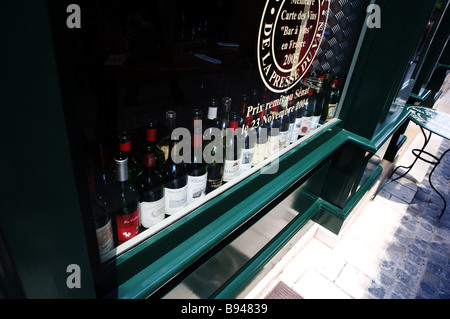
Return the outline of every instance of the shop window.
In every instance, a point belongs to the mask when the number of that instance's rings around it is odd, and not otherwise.
[[[225,191],[272,163],[307,139],[313,138],[331,123],[338,121],[341,97],[366,15],[368,0],[296,1],[239,1],[235,0],[157,1],[115,1],[70,1],[78,4],[81,10],[81,28],[69,31],[71,57],[66,59],[73,67],[77,110],[84,139],[87,168],[86,177],[89,183],[101,262],[109,261],[182,218]]]

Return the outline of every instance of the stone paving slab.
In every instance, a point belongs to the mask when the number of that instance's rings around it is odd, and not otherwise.
[[[400,223],[398,228],[381,261],[379,273],[372,280],[364,297],[380,299],[450,299],[450,206],[446,210],[440,220],[439,215],[444,205],[442,200],[432,189],[428,182],[430,169],[422,183],[417,184],[417,191]],[[433,183],[448,200],[450,197],[450,156],[446,156],[433,175]],[[450,141],[444,141],[439,150],[439,155],[450,148]]]

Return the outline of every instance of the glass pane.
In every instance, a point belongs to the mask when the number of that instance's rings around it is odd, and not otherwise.
[[[84,138],[93,211],[96,223],[100,255],[104,262],[136,245],[254,173],[305,140],[318,134],[328,122],[335,121],[341,93],[364,21],[369,0],[315,1],[203,0],[187,1],[112,0],[108,1],[69,1],[78,4],[81,10],[81,28],[69,31],[71,54],[63,60],[73,64],[77,107]]]

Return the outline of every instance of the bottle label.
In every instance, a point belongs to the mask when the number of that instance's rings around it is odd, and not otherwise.
[[[255,153],[254,153],[252,165],[255,166],[259,164],[264,161],[266,156],[267,150],[267,142],[263,144],[256,144],[255,149]]]
[[[162,146],[161,147],[162,152],[163,150],[165,161],[167,161],[169,154],[169,147],[167,145],[164,145]]]
[[[104,226],[100,228],[96,229],[96,233],[99,251],[99,253],[101,256],[108,252],[112,249],[114,248],[114,244],[111,220],[109,220],[107,224]]]
[[[149,228],[155,225],[164,220],[165,216],[164,217],[165,211],[165,199],[164,197],[159,200],[152,202],[141,202],[140,207],[141,216],[140,218],[142,226],[146,228]]]
[[[329,108],[327,117],[327,121],[329,121],[334,118],[337,107],[337,104],[329,104]]]
[[[228,182],[238,176],[239,170],[239,161],[241,160],[237,159],[239,160],[225,160],[224,167],[223,181],[226,182]]]
[[[291,139],[291,143],[295,143],[298,139],[298,135],[300,134],[302,118],[297,118],[295,122],[293,130]]]
[[[204,197],[206,193],[207,179],[208,174],[207,173],[201,176],[188,176],[187,201],[188,205],[192,203],[202,197]]]
[[[218,108],[217,107],[209,107],[208,111],[208,115],[207,118],[211,120],[216,119],[214,118],[218,118],[217,117]]]
[[[208,171],[208,176],[207,184],[208,192],[209,192],[218,188],[222,186],[223,178],[223,172],[224,168],[223,164],[217,164],[209,166]]]
[[[242,152],[239,165],[239,174],[241,174],[251,169],[253,160],[254,159],[255,149],[256,148],[252,148],[250,149],[242,149]]]
[[[285,147],[287,142],[288,136],[289,131],[280,131],[279,136],[279,148],[283,148]]]
[[[302,120],[300,132],[300,135],[303,136],[309,133],[311,120],[312,120],[312,117],[303,117]]]
[[[139,207],[134,213],[126,215],[118,215],[116,216],[118,236],[119,243],[122,243],[131,239],[138,235],[139,231],[140,224],[139,215]]]
[[[150,153],[152,154],[144,154],[143,157],[143,166],[146,167],[154,167],[156,163],[156,157],[154,153]]]
[[[176,189],[165,188],[165,212],[168,216],[173,214],[182,208],[186,206],[187,200],[187,185],[182,188]]]
[[[270,157],[273,155],[277,154],[279,149],[279,135],[275,135],[277,136],[270,136],[267,148],[267,156],[265,157]]]

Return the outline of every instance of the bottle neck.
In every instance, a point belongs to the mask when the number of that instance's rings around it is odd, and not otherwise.
[[[333,80],[332,85],[331,83],[331,88],[332,90],[336,90],[338,82],[338,80]]]
[[[214,120],[213,119],[217,118],[218,108],[216,107],[209,107],[208,112],[208,116],[206,117],[210,120]]]
[[[147,129],[146,132],[146,140],[151,143],[156,142],[157,138],[157,130],[155,129]]]
[[[235,132],[237,130],[239,123],[238,121],[230,121],[229,125],[229,129],[233,132]]]
[[[194,134],[192,137],[192,142],[193,148],[202,148],[202,140],[203,136],[200,134]]]
[[[129,177],[128,174],[128,158],[123,158],[125,159],[115,159],[115,178],[117,182],[128,182]]]
[[[119,147],[120,151],[126,153],[130,152],[132,150],[132,146],[131,141],[127,141],[125,142],[120,142]]]
[[[231,99],[225,99],[223,103],[223,107],[224,115],[228,114],[230,112],[231,108]]]
[[[203,149],[202,142],[202,138],[203,136],[198,134],[194,134],[192,138],[192,163],[196,164],[202,162]]]

